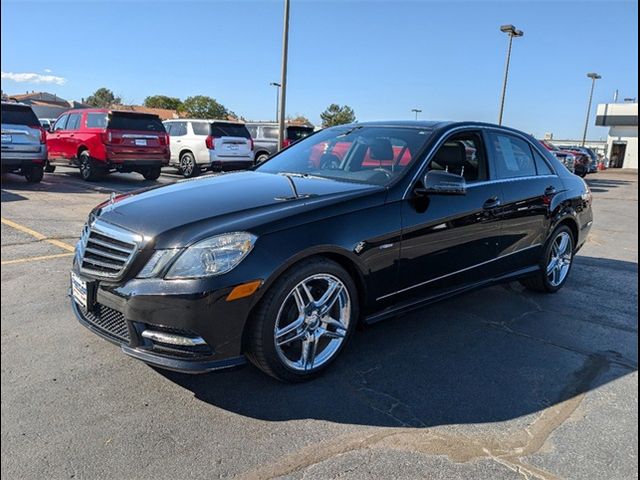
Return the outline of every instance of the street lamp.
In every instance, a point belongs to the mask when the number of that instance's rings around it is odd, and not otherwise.
[[[421,109],[414,108],[414,109],[410,110],[415,113],[415,119],[417,122],[418,118],[418,114],[422,112],[422,110]]]
[[[284,0],[284,10],[283,33],[282,57],[280,91],[278,129],[278,150],[282,149],[284,145],[285,127],[286,88],[287,84],[287,73],[288,51],[289,16],[290,8],[290,0]]]
[[[272,82],[271,81],[270,86],[275,86],[277,90],[276,103],[276,122],[278,122],[279,114],[278,115],[279,110],[280,94],[280,90],[281,84],[276,82]]]
[[[587,74],[587,77],[591,79],[592,82],[589,99],[583,136],[582,143],[582,147],[584,147],[586,143],[590,114],[591,106],[592,108],[592,103],[596,80],[603,78],[597,73],[592,72]]]
[[[506,93],[509,70],[512,47],[513,37],[521,37],[525,34],[522,30],[518,30],[515,26],[511,25],[502,25],[500,28],[501,31],[508,34],[509,40],[504,77],[503,84],[500,107],[498,122],[499,125],[502,125]]]

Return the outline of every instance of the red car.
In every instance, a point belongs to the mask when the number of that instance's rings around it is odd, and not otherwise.
[[[135,172],[141,173],[146,180],[156,180],[160,175],[162,166],[168,165],[170,159],[169,138],[158,115],[103,109],[84,109],[67,111],[56,120],[51,133],[47,137],[48,157],[51,167],[56,165],[75,166],[80,168],[82,178],[88,181],[98,180],[106,173],[116,171],[124,173]]]

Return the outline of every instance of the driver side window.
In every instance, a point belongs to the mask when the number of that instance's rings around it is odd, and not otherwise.
[[[466,182],[470,183],[487,180],[488,178],[488,172],[487,161],[481,134],[478,132],[463,132],[452,136],[446,140],[433,157],[429,165],[429,170],[439,170],[463,176]]]

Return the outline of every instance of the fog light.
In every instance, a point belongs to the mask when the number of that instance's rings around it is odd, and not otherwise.
[[[141,334],[141,336],[150,340],[161,343],[188,347],[192,347],[206,345],[206,341],[201,337],[188,337],[169,333],[151,330],[144,330]]]

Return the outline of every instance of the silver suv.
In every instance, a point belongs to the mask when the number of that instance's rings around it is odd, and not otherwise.
[[[278,124],[267,122],[252,122],[246,124],[254,142],[254,149],[256,164],[260,164],[278,151]],[[314,127],[303,125],[285,125],[284,148],[307,136],[314,132]]]
[[[40,182],[43,177],[44,169],[47,158],[46,133],[30,106],[18,103],[1,102],[1,173],[17,172],[25,176],[28,181],[33,183]]]
[[[249,132],[243,123],[218,120],[176,119],[163,122],[170,137],[170,146],[171,154],[170,165],[177,167],[184,177],[189,178],[199,175],[203,170],[225,171],[245,169],[254,165],[253,143]]]

